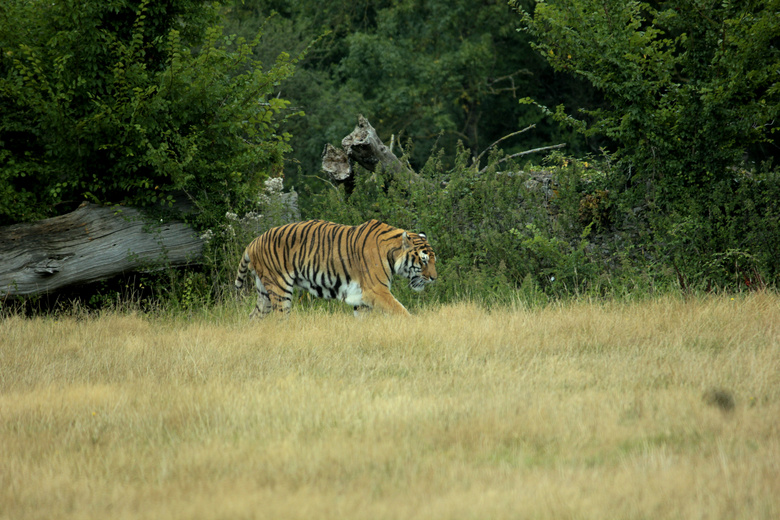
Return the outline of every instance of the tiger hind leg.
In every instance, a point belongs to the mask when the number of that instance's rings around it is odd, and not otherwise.
[[[264,276],[262,282],[257,281],[263,288],[263,295],[268,302],[264,302],[264,315],[272,310],[277,311],[286,315],[290,313],[292,302],[292,297],[293,287],[287,284],[282,280],[278,281]]]
[[[264,318],[272,309],[272,305],[267,291],[258,276],[253,272],[255,279],[255,286],[257,294],[257,301],[254,309],[250,314],[250,318]]]

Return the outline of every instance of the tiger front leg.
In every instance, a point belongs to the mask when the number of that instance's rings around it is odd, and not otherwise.
[[[364,290],[362,297],[364,303],[373,308],[378,309],[388,314],[410,316],[410,312],[392,295],[387,287],[382,286],[372,290]]]
[[[372,308],[366,304],[362,304],[353,307],[353,313],[356,318],[362,318],[366,315],[371,312]]]

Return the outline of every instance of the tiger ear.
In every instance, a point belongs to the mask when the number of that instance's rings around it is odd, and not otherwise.
[[[406,231],[404,231],[402,235],[402,245],[405,250],[410,249],[412,248],[412,244]]]

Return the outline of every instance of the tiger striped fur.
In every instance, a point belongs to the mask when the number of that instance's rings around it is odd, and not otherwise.
[[[293,288],[298,287],[320,298],[341,300],[354,307],[356,316],[359,307],[377,308],[387,313],[409,315],[408,311],[390,292],[393,274],[409,278],[412,289],[419,291],[436,279],[435,255],[424,234],[404,231],[375,220],[371,220],[359,226],[347,226],[319,220],[311,220],[289,224],[271,229],[252,241],[245,250],[239,265],[235,285],[237,291],[243,287],[248,270],[254,275],[258,302],[249,317],[263,317],[273,310],[288,312],[291,306]]]

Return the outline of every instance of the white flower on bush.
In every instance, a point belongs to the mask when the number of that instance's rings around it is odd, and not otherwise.
[[[200,237],[200,239],[205,242],[208,242],[212,240],[214,235],[213,231],[211,229],[207,229]]]
[[[263,217],[261,213],[254,211],[252,211],[245,214],[241,219],[241,224],[247,224],[252,222],[256,222],[260,221]]]
[[[270,195],[281,193],[283,189],[283,179],[280,177],[268,178],[264,183],[266,192]]]
[[[229,220],[236,221],[238,220],[238,216],[236,213],[230,212],[226,212],[226,213],[225,217]]]

